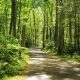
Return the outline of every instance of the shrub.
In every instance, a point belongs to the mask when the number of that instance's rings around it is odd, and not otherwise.
[[[50,49],[53,50],[54,48],[54,42],[52,40],[50,43],[49,41],[46,45],[46,49]]]
[[[11,36],[3,36],[0,32],[0,77],[2,77],[6,74],[7,75],[15,75],[19,73],[19,71],[23,69],[23,67],[25,67],[27,63],[28,59],[28,56],[26,54],[28,50],[29,49],[20,46],[17,39]]]

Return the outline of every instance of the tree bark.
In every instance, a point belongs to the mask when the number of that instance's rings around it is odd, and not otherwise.
[[[11,19],[10,28],[10,32],[9,32],[11,35],[11,32],[13,36],[16,37],[16,0],[12,0],[12,4],[11,11]]]

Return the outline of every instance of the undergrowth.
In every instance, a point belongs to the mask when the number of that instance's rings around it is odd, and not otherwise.
[[[29,57],[27,55],[28,49],[20,46],[20,44],[19,44],[17,39],[11,36],[5,36],[0,33],[0,78],[1,80],[5,80],[4,77],[5,76],[13,76],[17,74],[20,74],[20,71],[22,71],[24,67],[28,64]]]

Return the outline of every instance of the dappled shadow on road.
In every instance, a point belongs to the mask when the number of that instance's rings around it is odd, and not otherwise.
[[[53,59],[47,58],[41,58],[37,57],[39,58],[31,58],[29,65],[26,71],[24,71],[23,75],[26,77],[25,80],[80,80],[80,64],[78,63],[72,62],[61,60],[55,57]]]
[[[24,71],[23,75],[28,77],[30,77],[25,79],[28,80],[80,80],[80,64],[74,64],[72,63],[59,60],[49,59],[44,59],[46,60],[43,59],[39,61],[43,61],[39,63],[37,61],[37,65],[36,62],[34,65],[34,61],[32,65],[32,62],[28,67],[26,71]],[[45,77],[45,79],[40,79],[40,77],[41,75]]]

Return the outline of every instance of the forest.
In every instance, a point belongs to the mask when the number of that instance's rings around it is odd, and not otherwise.
[[[55,56],[59,57],[58,59],[62,57],[67,58],[67,60],[73,60],[73,62],[77,61],[79,64],[80,60],[80,0],[0,0],[0,80],[8,80],[7,77],[8,76],[13,76],[21,74],[22,71],[24,71],[25,67],[29,65],[30,64],[28,64],[31,57],[31,55],[33,56],[35,51],[37,55],[38,50],[37,52],[38,48],[40,50],[42,54],[45,53],[45,55],[53,57]],[[44,79],[45,80],[80,80],[80,75],[79,78],[67,79],[48,79]],[[31,49],[34,49],[32,53],[30,54]],[[18,79],[21,80],[27,80],[29,79]],[[31,79],[30,80],[38,80],[39,79]],[[12,80],[18,80],[16,79],[9,79]],[[80,67],[78,67],[79,69],[80,71]],[[43,79],[40,79],[39,80],[43,80]],[[33,66],[35,66],[34,64]]]

